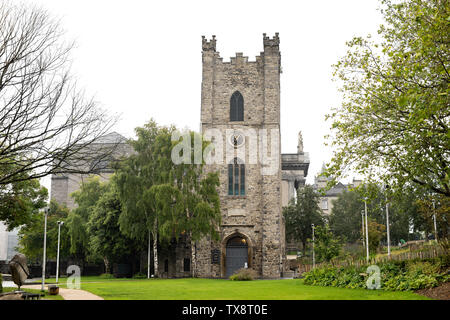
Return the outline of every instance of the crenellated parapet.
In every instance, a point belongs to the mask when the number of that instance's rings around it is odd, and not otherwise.
[[[208,41],[205,37],[206,36],[202,36],[202,50],[205,51],[211,51],[215,52],[216,50],[216,42],[215,35],[212,35],[212,39]]]

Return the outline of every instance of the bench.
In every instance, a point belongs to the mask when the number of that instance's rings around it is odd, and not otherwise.
[[[45,296],[38,293],[34,293],[24,292],[22,295],[22,299],[27,300],[36,300],[40,299],[41,296]]]

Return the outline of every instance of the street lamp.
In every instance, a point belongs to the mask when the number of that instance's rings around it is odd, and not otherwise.
[[[314,224],[310,225],[312,226],[312,234],[313,250],[313,268],[315,268],[315,245],[314,245],[315,243]]]
[[[365,210],[365,215],[366,233],[366,256],[367,264],[369,261],[369,247],[368,230],[368,223],[367,206],[367,197],[364,198]]]
[[[387,235],[387,239],[388,255],[389,259],[391,255],[390,244],[390,231],[389,216],[388,205],[389,207],[388,200],[388,194],[389,186],[387,183],[385,187],[386,195],[386,219]]]
[[[46,242],[47,224],[47,218],[49,210],[49,206],[44,209],[44,244],[43,253],[42,272],[42,282],[41,291],[43,291],[46,289],[44,288],[45,282],[45,278],[46,260]]]
[[[362,222],[362,238],[363,248],[365,248],[365,234],[364,219],[364,210],[361,210]]]
[[[61,226],[65,223],[62,221],[57,221],[58,225],[58,241],[57,254],[57,258],[56,275],[56,284],[58,284],[59,270],[59,262],[60,244],[60,232]]]

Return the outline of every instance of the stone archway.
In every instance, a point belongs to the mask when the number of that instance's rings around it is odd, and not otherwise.
[[[247,262],[247,267],[251,268],[252,262],[252,244],[248,237],[238,232],[232,234],[225,238],[222,242],[222,276],[227,278],[231,275],[237,270],[244,267]]]

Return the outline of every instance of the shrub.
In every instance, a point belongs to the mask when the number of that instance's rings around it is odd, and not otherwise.
[[[142,273],[138,272],[139,273],[134,274],[132,278],[135,279],[143,279],[147,278],[147,275],[146,275]]]
[[[425,288],[432,288],[450,280],[450,272],[447,264],[441,259],[428,259],[421,261],[417,260],[403,261],[390,261],[379,265],[381,275],[381,288],[384,290],[395,290],[399,291],[410,290],[417,290]],[[304,283],[308,285],[331,286],[347,288],[366,288],[366,282],[369,276],[365,273],[368,266],[362,266],[358,268],[353,266],[337,268],[328,266],[314,269],[304,274]]]
[[[238,269],[234,274],[229,277],[230,280],[235,281],[247,281],[254,280],[257,276],[257,275],[256,271],[250,268],[240,268],[242,269]]]
[[[2,282],[2,276],[0,273],[0,293],[4,292],[3,291]]]
[[[109,273],[104,273],[99,276],[99,277],[103,279],[109,279],[114,278],[114,275]]]

